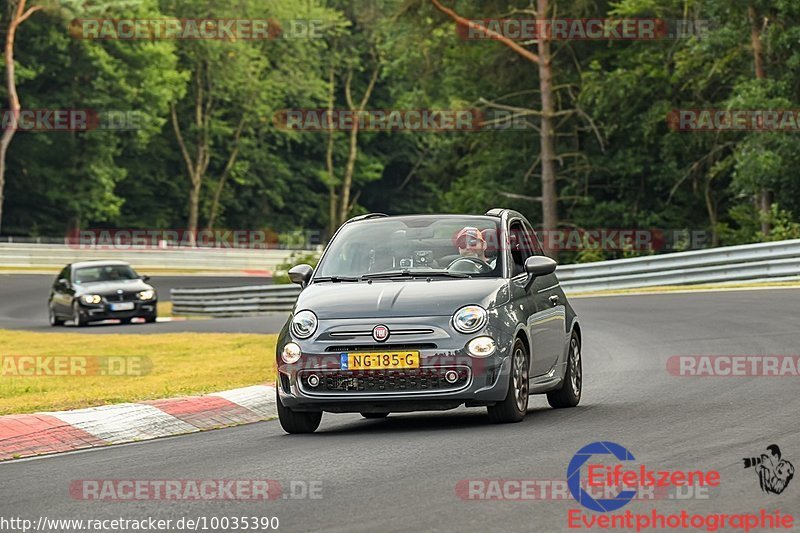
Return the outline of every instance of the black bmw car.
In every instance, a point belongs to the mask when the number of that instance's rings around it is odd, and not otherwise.
[[[147,283],[148,277],[138,275],[129,264],[121,261],[89,261],[70,264],[63,268],[52,285],[48,302],[49,323],[53,326],[59,326],[70,320],[74,326],[82,326],[88,323],[118,318],[122,323],[130,323],[133,318],[142,318],[147,322],[155,322],[157,318],[157,294],[154,288]]]
[[[316,269],[304,264],[291,269],[288,276],[303,288],[291,315],[279,336],[276,355],[278,367],[278,415],[285,432],[300,433],[316,431],[324,412],[359,412],[366,418],[386,417],[390,412],[451,409],[460,406],[485,406],[493,423],[518,422],[526,416],[529,394],[545,394],[552,407],[573,407],[579,403],[582,390],[581,329],[555,274],[556,262],[546,256],[529,222],[514,210],[494,209],[481,216],[446,215],[388,216],[373,213],[351,219],[338,230],[324,252]]]

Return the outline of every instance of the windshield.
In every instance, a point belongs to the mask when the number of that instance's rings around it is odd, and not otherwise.
[[[461,216],[414,216],[361,221],[346,225],[331,243],[316,271],[314,281],[330,280],[334,278],[386,277],[414,275],[460,277],[502,277],[502,254],[498,254],[498,219],[491,217]]]
[[[86,267],[75,270],[74,275],[74,282],[78,284],[124,280],[131,280],[139,277],[131,267],[126,265],[100,265],[98,266]]]

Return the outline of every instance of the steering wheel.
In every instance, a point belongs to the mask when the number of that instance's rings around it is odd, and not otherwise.
[[[451,262],[447,269],[456,272],[479,273],[486,273],[491,271],[492,267],[480,259],[475,257],[460,257]]]

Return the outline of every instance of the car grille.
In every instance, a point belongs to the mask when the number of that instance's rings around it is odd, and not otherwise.
[[[116,293],[110,294],[105,296],[106,301],[114,303],[119,302],[125,302],[136,301],[138,298],[138,292],[132,292],[128,291],[121,294]]]
[[[429,335],[434,333],[434,330],[430,328],[398,328],[394,327],[389,329],[392,336],[417,335]],[[343,330],[333,331],[329,333],[330,337],[372,337],[373,331],[371,328],[366,330]]]
[[[321,371],[307,370],[299,372],[298,376],[303,391],[311,393],[380,393],[452,391],[460,389],[466,386],[470,377],[469,367],[461,366],[449,367],[425,367],[417,369],[357,371]],[[445,373],[451,370],[455,371],[458,376],[454,383],[448,383],[445,379]],[[314,373],[321,379],[319,384],[316,388],[309,385],[308,378]]]
[[[326,348],[326,352],[332,352],[336,353],[347,352],[376,351],[391,351],[418,350],[436,349],[437,345],[433,343],[421,343],[416,344],[378,344],[356,345],[339,345],[329,346]]]

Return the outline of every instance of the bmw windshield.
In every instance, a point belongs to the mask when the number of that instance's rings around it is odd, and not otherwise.
[[[74,283],[78,284],[82,284],[113,281],[118,281],[138,279],[139,277],[133,269],[126,265],[97,265],[99,266],[85,267],[76,270],[74,274]]]
[[[437,277],[503,277],[503,254],[498,252],[499,219],[491,217],[463,216],[415,216],[364,220],[345,225],[331,243],[319,265],[314,278],[314,282],[331,281],[355,281],[366,279],[424,276]]]

